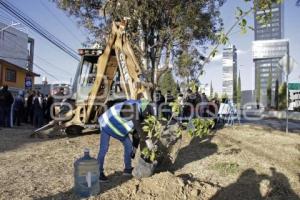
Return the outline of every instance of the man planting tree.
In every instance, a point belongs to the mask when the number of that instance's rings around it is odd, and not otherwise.
[[[146,137],[142,129],[142,123],[144,119],[150,115],[153,115],[153,110],[151,106],[149,101],[143,99],[141,100],[128,100],[124,102],[116,104],[109,109],[105,112],[99,117],[99,122],[101,131],[100,148],[99,152],[98,157],[100,172],[100,176],[99,178],[100,182],[105,182],[109,179],[105,176],[103,167],[104,165],[105,156],[109,148],[110,136],[118,140],[123,143],[124,149],[124,162],[125,168],[123,174],[126,175],[131,175],[133,169],[131,164],[131,160],[135,157],[136,150],[140,144],[141,149],[146,146]],[[132,142],[130,138],[129,134],[132,134]]]

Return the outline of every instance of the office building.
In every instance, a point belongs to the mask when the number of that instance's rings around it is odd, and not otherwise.
[[[233,45],[234,46],[230,46],[223,49],[223,58],[222,62],[223,66],[222,79],[222,90],[223,94],[227,94],[228,98],[235,101],[234,94],[235,89],[236,91],[237,75],[237,50],[235,46]]]
[[[254,15],[255,19],[254,21],[255,29],[255,40],[252,45],[253,55],[253,60],[255,64],[255,90],[258,90],[259,84],[261,89],[261,97],[260,102],[266,105],[267,103],[267,90],[269,78],[271,74],[272,88],[273,92],[272,93],[273,99],[272,103],[274,106],[274,93],[276,80],[278,80],[280,85],[284,81],[283,76],[283,71],[279,64],[279,60],[286,54],[288,50],[288,46],[289,42],[287,40],[283,40],[284,36],[284,28],[283,17],[284,11],[283,4],[273,4],[271,9],[265,11],[257,10]],[[271,19],[265,24],[260,23],[258,19],[260,15],[261,16],[266,13],[272,13]]]

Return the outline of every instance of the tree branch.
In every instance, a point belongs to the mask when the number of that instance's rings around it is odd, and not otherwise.
[[[233,30],[241,21],[243,19],[248,15],[254,11],[254,7],[251,7],[248,11],[244,12],[242,16],[240,16],[238,20],[234,23],[226,33],[225,36],[228,37],[229,35]],[[213,55],[216,51],[220,45],[221,43],[218,41],[216,45],[205,59],[203,63],[203,67],[208,63],[213,56]],[[197,78],[198,79],[201,75],[201,73],[202,72],[198,73]]]

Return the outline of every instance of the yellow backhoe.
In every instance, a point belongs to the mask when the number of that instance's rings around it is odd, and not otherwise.
[[[143,72],[136,58],[126,33],[126,21],[120,22],[113,22],[111,32],[108,37],[105,49],[78,49],[81,56],[81,60],[76,73],[71,94],[61,102],[56,103],[55,106],[59,108],[59,112],[54,117],[53,121],[41,128],[36,130],[35,134],[43,133],[48,134],[55,132],[63,131],[69,134],[79,134],[87,130],[94,130],[98,128],[98,118],[105,109],[108,106],[114,102],[129,99],[136,99],[141,95],[147,99],[151,99],[150,90],[151,84],[146,82],[144,76]],[[116,75],[119,75],[120,83],[120,93],[112,92],[111,88],[115,82]],[[58,98],[62,98],[60,95]]]

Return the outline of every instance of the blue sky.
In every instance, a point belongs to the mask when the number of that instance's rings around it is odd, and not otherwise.
[[[235,45],[238,50],[238,70],[241,74],[242,90],[254,89],[254,64],[252,60],[252,42],[254,39],[254,31],[248,31],[248,33],[244,35],[242,34],[236,29],[233,33],[230,38],[230,43]],[[296,0],[285,0],[284,9],[284,30],[285,38],[290,40],[290,53],[293,58],[300,64],[300,20],[300,7],[296,7]],[[212,81],[215,91],[222,92],[222,54],[222,46],[219,50],[220,54],[216,56],[216,58],[212,62],[205,66],[205,76],[201,77],[201,81],[208,84]],[[222,7],[221,12],[224,21],[225,29],[229,27],[234,23],[235,15],[234,15],[236,7],[239,6],[246,10],[247,7],[243,1],[244,0],[227,0],[227,3]],[[300,66],[297,66],[292,73],[290,77],[290,82],[299,82],[300,76]],[[248,17],[248,23],[254,27],[253,15]]]
[[[88,33],[77,25],[74,18],[70,18],[64,12],[57,8],[55,4],[47,0],[8,0],[13,4],[30,17],[69,46],[75,50],[81,47]],[[34,32],[29,29],[27,29],[29,35],[35,39],[35,63],[47,70],[50,74],[55,75],[56,80],[35,67],[34,71],[41,74],[42,76],[47,76],[48,81],[53,82],[58,80],[68,82],[74,75],[78,62],[68,55],[63,52]],[[245,35],[241,35],[236,29],[230,38],[230,43],[236,45],[238,52],[238,69],[241,73],[242,85],[242,90],[250,89],[254,89],[254,65],[252,61],[251,43],[254,37],[254,33],[250,31]],[[300,40],[300,7],[296,7],[296,0],[285,0],[285,38],[290,40],[291,56],[300,64],[300,45],[298,41]],[[206,74],[200,78],[202,83],[210,83],[212,80],[215,91],[221,92],[222,88],[222,67],[221,54],[218,54],[214,60],[205,67]],[[220,11],[224,20],[225,28],[227,28],[233,24],[235,18],[234,13],[237,6],[247,8],[243,0],[228,0]],[[299,67],[292,72],[291,81],[299,81],[300,71]],[[0,8],[0,18],[12,18]],[[253,16],[251,15],[249,19],[249,24],[253,25]],[[38,78],[36,82],[40,82],[43,78]]]

